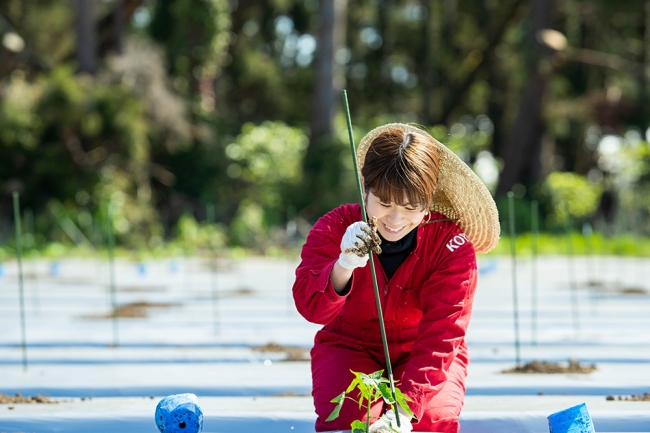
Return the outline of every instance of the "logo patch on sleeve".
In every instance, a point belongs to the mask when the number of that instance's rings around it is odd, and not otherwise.
[[[453,252],[457,249],[463,245],[470,242],[469,238],[463,233],[462,233],[455,236],[451,239],[450,239],[446,245],[447,249],[448,249],[452,252]]]

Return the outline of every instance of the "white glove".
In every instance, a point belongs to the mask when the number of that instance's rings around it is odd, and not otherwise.
[[[365,266],[369,257],[369,251],[372,250],[379,255],[381,252],[379,245],[382,241],[377,234],[375,226],[376,220],[372,218],[369,225],[362,221],[356,222],[350,225],[346,230],[341,241],[341,253],[339,257],[338,262],[342,267],[349,270]]]
[[[394,412],[390,409],[369,427],[369,433],[392,433],[396,432],[401,433],[410,433],[413,429],[409,416],[401,413],[398,409],[400,424],[398,428]]]

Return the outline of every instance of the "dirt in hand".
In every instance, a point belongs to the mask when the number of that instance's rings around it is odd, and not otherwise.
[[[19,393],[17,393],[13,396],[1,393],[0,394],[0,404],[49,404],[58,403],[58,401],[52,400],[47,396],[39,395],[24,397]]]
[[[544,361],[533,361],[514,368],[502,371],[502,373],[511,374],[587,374],[591,373],[597,369],[596,364],[586,365],[581,365],[577,359],[570,359],[568,364],[559,362],[557,363],[552,363]]]

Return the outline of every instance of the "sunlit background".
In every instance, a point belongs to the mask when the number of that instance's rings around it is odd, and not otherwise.
[[[32,257],[103,253],[112,230],[119,254],[143,257],[216,250],[218,254],[295,254],[314,220],[336,205],[357,201],[352,163],[340,91],[347,89],[356,141],[371,128],[391,120],[419,124],[464,159],[494,193],[504,225],[509,221],[506,194],[513,191],[517,233],[525,236],[520,244],[525,254],[532,246],[525,235],[540,226],[539,252],[562,253],[555,237],[576,234],[576,253],[646,254],[650,197],[649,112],[650,12],[641,2],[512,0],[344,1],[289,0],[257,1],[217,0],[3,0],[0,9],[0,261],[15,256],[15,228],[12,193],[18,192],[25,254]],[[508,253],[508,244],[502,241],[495,253]]]

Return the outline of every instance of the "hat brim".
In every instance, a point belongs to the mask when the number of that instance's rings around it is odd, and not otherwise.
[[[486,253],[490,251],[497,245],[500,234],[500,227],[497,208],[494,200],[486,186],[470,168],[466,163],[450,150],[422,129],[407,124],[391,123],[376,128],[367,133],[361,140],[357,149],[357,157],[360,173],[363,166],[366,154],[371,144],[379,135],[388,130],[397,128],[403,131],[421,134],[429,138],[436,147],[439,153],[439,166],[438,185],[429,209],[439,212],[456,221],[473,244],[476,253]]]

